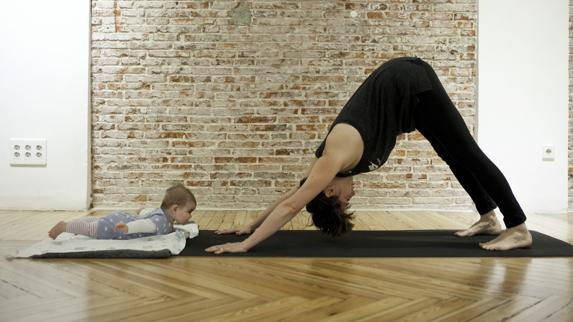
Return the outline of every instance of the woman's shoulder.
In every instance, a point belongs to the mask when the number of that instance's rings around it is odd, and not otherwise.
[[[346,123],[338,123],[333,128],[331,132],[327,138],[323,155],[326,154],[335,154],[344,159],[342,171],[351,169],[358,164],[362,157],[364,148],[363,134],[353,125]]]
[[[363,141],[359,126],[349,123],[345,122],[341,122],[334,125],[327,138],[327,146],[330,141],[338,141],[333,143],[347,144],[359,143]]]

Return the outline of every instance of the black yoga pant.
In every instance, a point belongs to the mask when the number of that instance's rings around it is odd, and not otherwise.
[[[476,206],[478,212],[482,215],[498,207],[503,216],[504,223],[508,229],[525,222],[526,217],[515,197],[506,179],[502,173],[488,157],[482,151],[471,135],[463,119],[453,104],[434,71],[428,64],[424,63],[424,67],[432,84],[433,90],[418,94],[419,102],[415,108],[414,117],[417,130],[429,141],[437,153],[448,165],[457,179],[470,196]]]

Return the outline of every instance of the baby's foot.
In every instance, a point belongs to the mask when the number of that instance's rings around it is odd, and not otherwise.
[[[492,210],[486,214],[482,215],[479,220],[470,227],[464,230],[458,231],[454,234],[460,237],[465,237],[477,235],[498,235],[501,233],[502,229],[501,225],[495,215],[495,212]]]
[[[61,233],[65,232],[67,225],[67,223],[63,221],[61,221],[56,224],[56,225],[52,227],[48,233],[49,237],[53,239],[56,239]]]
[[[490,250],[508,250],[516,248],[529,248],[532,244],[532,237],[525,225],[525,223],[521,224],[521,225],[507,229],[501,233],[498,237],[488,242],[479,244],[483,249]]]

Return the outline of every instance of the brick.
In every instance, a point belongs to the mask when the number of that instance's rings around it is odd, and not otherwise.
[[[475,124],[476,44],[477,0],[427,1],[348,2],[310,1],[258,1],[245,3],[251,17],[236,24],[231,13],[239,3],[224,1],[118,1],[93,0],[92,5],[92,115],[94,207],[134,206],[160,202],[163,188],[176,179],[192,187],[203,207],[260,208],[294,185],[306,170],[316,148],[324,138],[330,124],[364,78],[383,61],[403,55],[416,55],[432,63],[472,132]],[[355,207],[384,208],[472,209],[472,204],[448,168],[418,132],[400,136],[388,163],[377,172],[358,176],[355,181],[364,188],[353,202]],[[349,16],[352,9],[358,13],[357,17]]]

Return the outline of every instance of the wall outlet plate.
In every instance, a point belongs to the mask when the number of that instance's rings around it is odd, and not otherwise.
[[[10,156],[10,165],[15,166],[45,166],[47,163],[47,139],[43,138],[35,139],[26,138],[22,139],[16,138],[10,138],[9,142],[10,146],[9,150]]]
[[[553,146],[543,146],[542,156],[542,160],[545,161],[554,161],[555,159],[555,147]]]

